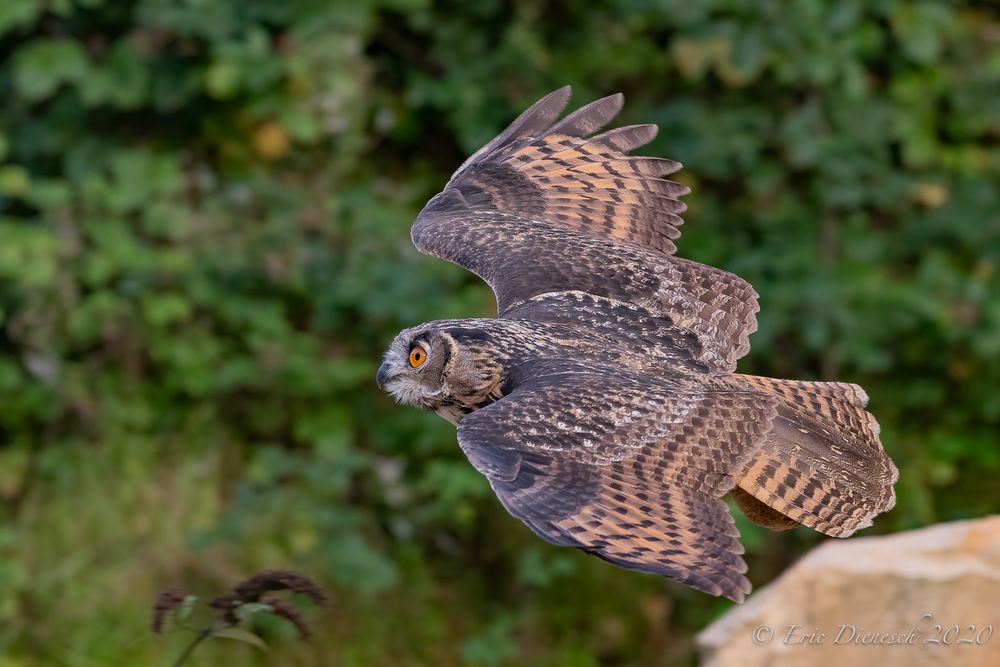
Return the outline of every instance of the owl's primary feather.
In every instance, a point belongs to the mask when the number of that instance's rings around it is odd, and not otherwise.
[[[867,395],[854,384],[776,380],[735,374],[736,361],[749,350],[749,335],[756,330],[757,295],[747,282],[730,273],[674,256],[687,187],[663,178],[681,167],[674,161],[626,155],[655,137],[655,125],[634,125],[597,134],[622,108],[621,94],[600,99],[558,120],[571,92],[567,86],[544,97],[464,163],[418,216],[411,234],[420,251],[457,263],[484,278],[497,296],[498,318],[432,322],[399,334],[379,371],[379,383],[403,401],[432,409],[457,424],[459,443],[474,466],[487,477],[504,506],[547,541],[580,548],[623,567],[661,574],[706,592],[741,600],[750,589],[737,532],[722,497],[729,493],[750,519],[777,530],[802,523],[831,536],[847,536],[893,505],[897,470],[880,446],[877,421],[865,410]],[[425,365],[406,364],[407,351],[419,348],[429,360]]]

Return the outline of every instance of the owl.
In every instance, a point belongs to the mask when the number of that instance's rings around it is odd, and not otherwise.
[[[757,294],[740,276],[674,256],[688,187],[665,178],[682,167],[676,161],[628,154],[655,138],[656,125],[635,125],[599,132],[623,107],[620,93],[597,100],[559,119],[571,92],[566,86],[541,99],[458,168],[443,190],[429,201],[412,225],[412,240],[418,251],[461,265],[488,282],[496,296],[498,317],[433,321],[402,331],[390,344],[376,375],[377,384],[400,402],[433,411],[456,426],[458,443],[472,465],[486,477],[504,508],[542,538],[557,545],[575,547],[621,567],[661,575],[704,592],[740,602],[751,589],[726,495],[753,522],[779,531],[801,524],[833,537],[847,537],[893,506],[898,471],[881,446],[877,420],[865,410],[868,398],[861,386],[845,383],[773,379],[736,373],[736,361],[749,351],[748,336],[756,330]]]

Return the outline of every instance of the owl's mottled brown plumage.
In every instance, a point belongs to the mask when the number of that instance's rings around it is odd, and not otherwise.
[[[655,137],[655,125],[634,125],[594,135],[621,110],[621,94],[598,100],[558,120],[570,94],[567,86],[540,100],[461,166],[443,190],[428,203],[413,225],[412,238],[419,251],[460,264],[483,278],[497,294],[498,317],[431,322],[399,333],[378,372],[378,383],[403,402],[434,410],[457,425],[459,444],[473,465],[487,477],[505,508],[543,538],[556,544],[577,547],[623,567],[656,573],[739,602],[750,589],[738,535],[723,497],[728,493],[751,520],[778,530],[801,524],[840,538],[871,524],[873,516],[892,507],[897,470],[882,449],[864,390],[853,384],[780,380],[735,374],[736,361],[749,350],[748,336],[756,329],[757,295],[749,284],[733,274],[673,256],[687,187],[663,178],[681,168],[675,161],[626,155]]]

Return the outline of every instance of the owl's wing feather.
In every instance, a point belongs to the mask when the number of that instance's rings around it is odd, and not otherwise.
[[[525,137],[535,136],[551,125],[556,120],[567,104],[571,93],[571,86],[565,86],[545,96],[519,115],[505,130],[467,159],[456,171],[449,182],[449,185],[461,176],[469,165],[482,161],[499,149],[507,146]]]
[[[754,391],[714,391],[698,386],[671,386],[649,377],[624,373],[620,369],[585,367],[560,359],[549,359],[517,368],[512,377],[513,388],[500,400],[463,418],[458,427],[458,441],[474,466],[486,476],[505,507],[541,537],[556,544],[581,548],[619,566],[660,574],[707,592],[740,601],[750,589],[737,531],[721,497],[735,486],[737,476],[754,456],[775,414],[775,399]]]
[[[701,360],[716,372],[732,372],[738,359],[749,351],[749,335],[756,330],[757,294],[749,284],[733,274],[698,263],[608,239],[592,237],[572,229],[501,213],[442,209],[432,203],[413,225],[412,238],[420,251],[455,262],[483,278],[496,293],[500,317],[512,317],[532,299],[550,296],[550,306],[561,300],[561,308],[572,310],[585,304],[567,293],[583,293],[610,302],[631,304],[644,312],[670,321],[676,327],[696,337],[703,351]],[[520,315],[530,318],[541,314],[536,308],[533,315]],[[451,198],[438,200],[443,207]]]
[[[503,317],[575,327],[581,336],[598,334],[616,341],[615,351],[622,351],[627,358],[639,358],[680,373],[684,369],[701,373],[709,373],[731,369],[739,352],[726,337],[717,337],[719,325],[726,323],[716,315],[723,309],[718,308],[707,311],[703,300],[689,297],[673,299],[668,314],[661,308],[650,308],[634,303],[578,291],[562,291],[538,295],[506,311]]]
[[[448,182],[446,189],[460,196],[470,210],[500,212],[571,228],[599,238],[613,238],[672,255],[685,205],[677,199],[690,191],[687,186],[660,178],[680,170],[681,164],[675,161],[658,158],[630,156],[625,153],[650,142],[658,133],[655,125],[630,126],[591,136],[620,112],[624,98],[620,93],[592,102],[556,121],[569,96],[568,86],[545,97],[519,116],[507,129],[465,161]]]
[[[462,265],[487,281],[495,292],[501,317],[531,298],[551,292],[583,292],[638,306],[697,336],[704,350],[703,360],[714,370],[728,372],[749,349],[748,335],[756,330],[757,295],[749,284],[733,274],[672,256],[684,206],[677,198],[689,191],[684,185],[659,178],[680,168],[678,162],[624,154],[655,137],[655,125],[633,125],[590,136],[615,116],[623,101],[619,94],[592,103],[558,121],[554,120],[568,99],[568,89],[561,89],[540,100],[497,137],[461,166],[441,193],[432,198],[413,224],[412,239],[419,251]]]

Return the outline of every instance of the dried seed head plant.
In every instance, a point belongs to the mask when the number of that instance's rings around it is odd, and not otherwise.
[[[301,640],[309,640],[312,633],[301,611],[289,600],[275,595],[286,591],[306,597],[319,607],[327,607],[329,597],[316,582],[301,573],[284,570],[264,570],[237,584],[228,592],[211,600],[207,606],[216,612],[210,624],[200,629],[187,624],[198,602],[198,597],[174,586],[164,590],[157,596],[152,608],[151,630],[157,634],[162,633],[170,622],[178,629],[193,631],[196,635],[172,664],[176,667],[184,664],[199,644],[212,637],[222,637],[244,641],[261,648],[267,648],[262,639],[243,627],[254,614],[271,614],[282,618],[293,624]]]

